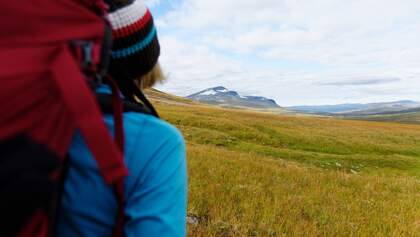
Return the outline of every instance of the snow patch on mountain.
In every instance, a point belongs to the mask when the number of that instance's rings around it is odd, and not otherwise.
[[[200,95],[208,95],[206,96],[212,95],[216,95],[217,93],[217,91],[211,90],[207,90],[209,91],[205,91],[199,94]]]

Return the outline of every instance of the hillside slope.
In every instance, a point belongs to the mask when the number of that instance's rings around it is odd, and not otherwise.
[[[288,107],[289,110],[307,113],[316,114],[328,114],[332,115],[355,116],[377,115],[384,114],[392,114],[412,112],[416,112],[420,110],[420,103],[415,101],[405,100],[399,101],[377,103],[357,104],[342,104],[332,105],[310,106],[300,106]]]
[[[189,178],[189,236],[415,236],[420,232],[420,126],[377,122],[354,121],[325,118],[287,116],[225,109],[202,105],[164,94],[155,94],[152,99],[163,118],[176,125],[183,133],[187,143]]]
[[[384,114],[379,115],[361,116],[356,116],[351,118],[353,119],[369,121],[373,121],[392,122],[400,123],[413,124],[420,124],[420,112],[407,112],[405,113]]]

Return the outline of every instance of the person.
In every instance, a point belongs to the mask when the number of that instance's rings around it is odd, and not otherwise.
[[[113,42],[109,72],[121,89],[123,100],[133,103],[143,102],[153,115],[131,111],[123,113],[124,137],[124,159],[129,175],[125,178],[124,189],[124,217],[123,232],[126,237],[143,236],[186,236],[187,178],[185,144],[181,133],[173,126],[157,117],[157,113],[143,97],[142,90],[150,87],[164,79],[158,59],[160,52],[160,48],[152,15],[143,0],[133,1],[106,1],[110,6],[109,20],[112,27]],[[89,237],[98,236],[112,236],[116,224],[118,212],[118,201],[113,188],[106,185],[99,172],[97,165],[80,133],[75,133],[69,151],[68,167],[67,176],[64,182],[61,198],[57,213],[56,226],[56,236],[85,236]],[[112,114],[105,114],[104,119],[108,129],[112,132],[115,126]],[[96,93],[111,94],[111,89],[109,85],[102,84],[96,89]]]

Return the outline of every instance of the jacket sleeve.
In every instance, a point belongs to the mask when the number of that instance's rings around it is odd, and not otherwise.
[[[127,193],[125,209],[126,219],[124,230],[127,237],[147,236],[164,237],[169,236],[180,237],[186,235],[186,219],[187,197],[187,177],[185,153],[185,146],[182,135],[177,131],[168,136],[160,136],[160,142],[149,158],[145,157],[141,149],[134,154],[136,159],[147,159],[145,166],[140,170],[140,174],[136,178],[134,187]]]

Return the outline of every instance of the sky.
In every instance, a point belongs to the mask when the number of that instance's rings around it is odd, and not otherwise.
[[[160,62],[167,76],[166,84],[157,86],[157,89],[180,96],[185,96],[214,86],[223,86],[246,95],[258,95],[274,99],[280,106],[379,102],[411,99],[420,101],[420,0],[414,0],[165,0],[145,0],[154,17],[161,46]]]

